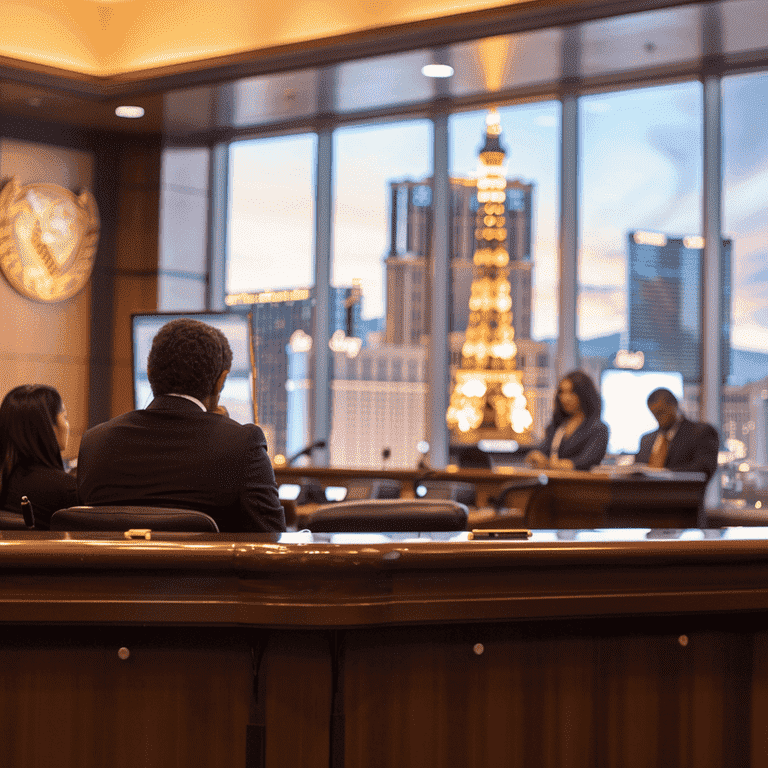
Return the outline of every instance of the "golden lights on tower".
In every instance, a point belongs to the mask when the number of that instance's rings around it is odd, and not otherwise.
[[[506,183],[505,152],[500,142],[501,128],[498,112],[492,109],[486,117],[486,141],[479,154],[480,166],[477,187],[478,208],[476,217],[474,267],[469,306],[469,321],[461,356],[461,366],[457,374],[446,417],[447,423],[457,439],[464,442],[491,437],[518,439],[527,434],[533,421],[522,384],[522,376],[515,366],[517,347],[514,340],[511,289],[509,281],[509,254],[505,246],[508,234],[506,226]]]

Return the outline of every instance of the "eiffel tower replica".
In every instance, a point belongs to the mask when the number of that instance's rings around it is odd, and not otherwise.
[[[515,367],[517,349],[514,338],[511,292],[509,280],[509,254],[505,247],[507,237],[506,220],[506,173],[504,165],[505,151],[501,144],[501,127],[498,112],[492,109],[487,116],[485,144],[479,152],[480,172],[477,182],[478,211],[476,221],[473,278],[469,302],[470,316],[461,355],[461,365],[456,375],[446,419],[454,441],[460,443],[476,443],[481,439],[511,439],[523,444],[530,440],[530,428],[533,422],[522,383],[522,374]]]

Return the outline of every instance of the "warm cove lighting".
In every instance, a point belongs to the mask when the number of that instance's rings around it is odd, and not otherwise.
[[[123,106],[119,106],[115,109],[115,113],[118,117],[127,118],[140,118],[144,116],[145,112],[144,108],[137,106],[130,106],[127,105]]]
[[[424,76],[435,78],[447,78],[453,76],[454,70],[451,66],[443,64],[428,64],[423,67],[421,71]]]

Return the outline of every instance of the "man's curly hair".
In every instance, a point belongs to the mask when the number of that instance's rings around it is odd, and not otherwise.
[[[148,359],[148,378],[154,396],[172,393],[189,395],[201,400],[213,394],[216,381],[223,371],[231,369],[232,352],[226,337],[219,329],[197,320],[181,318],[169,322],[160,329],[153,340]]]

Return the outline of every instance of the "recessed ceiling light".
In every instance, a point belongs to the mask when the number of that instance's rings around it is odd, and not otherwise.
[[[145,112],[144,108],[137,106],[131,106],[126,105],[122,106],[118,106],[115,110],[115,114],[119,117],[126,118],[140,118],[144,116]]]
[[[443,64],[429,64],[422,67],[421,73],[425,76],[435,78],[447,78],[453,76],[454,70],[451,66]]]

